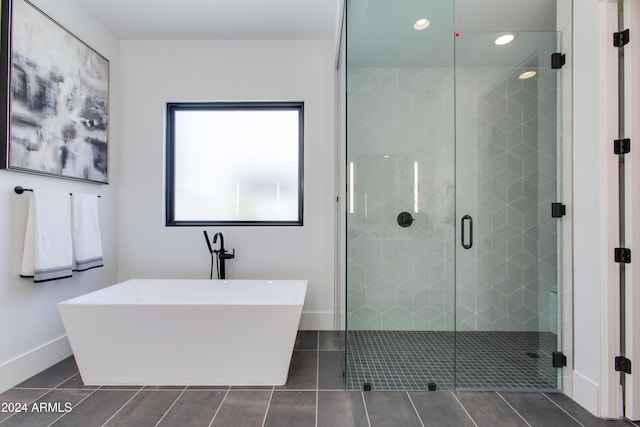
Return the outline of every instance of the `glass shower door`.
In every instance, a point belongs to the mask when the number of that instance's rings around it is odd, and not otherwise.
[[[347,344],[346,389],[401,390],[454,389],[455,294],[454,277],[455,230],[454,215],[455,188],[454,131],[453,3],[439,0],[409,0],[401,2],[361,0],[348,0],[347,5],[347,131],[346,174],[347,178],[346,249],[347,301],[346,326]],[[426,14],[434,19],[428,31],[416,31],[412,24]]]
[[[559,200],[557,170],[559,161],[557,125],[558,71],[550,68],[551,54],[558,51],[556,33],[516,33],[512,42],[501,46],[494,41],[504,33],[456,33],[454,25],[454,3],[440,0],[350,0],[346,1],[346,238],[346,388],[352,390],[559,389],[559,370],[551,367],[551,353],[559,348],[558,220],[550,217],[551,203]],[[413,26],[423,16],[431,17],[431,25],[421,31]]]
[[[551,358],[559,343],[558,312],[559,293],[557,235],[558,219],[551,218],[551,203],[557,201],[558,135],[557,128],[558,70],[551,68],[551,54],[558,51],[556,33],[518,33],[510,44],[497,45],[495,41],[502,33],[461,33],[456,38],[456,237],[456,389],[557,389],[559,385],[559,370],[552,367]]]

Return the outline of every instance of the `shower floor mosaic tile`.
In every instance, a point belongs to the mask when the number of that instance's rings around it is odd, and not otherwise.
[[[551,356],[556,347],[556,334],[541,332],[465,332],[435,331],[349,331],[347,343],[347,390],[361,390],[364,383],[370,383],[373,390],[427,390],[430,382],[435,383],[438,390],[467,389],[557,390],[557,369],[551,366]]]

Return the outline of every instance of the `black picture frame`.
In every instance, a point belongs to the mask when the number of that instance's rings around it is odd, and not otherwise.
[[[2,4],[0,37],[1,47],[0,70],[3,82],[0,86],[0,131],[4,136],[4,146],[0,151],[0,169],[31,173],[103,184],[108,183],[109,109],[109,60],[107,59],[27,0],[4,0]]]

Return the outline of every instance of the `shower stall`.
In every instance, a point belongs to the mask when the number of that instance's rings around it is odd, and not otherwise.
[[[503,28],[482,28],[482,16],[464,17],[464,3],[479,15],[499,14],[498,10],[479,10],[480,1],[406,0],[347,0],[343,50],[343,123],[346,196],[344,202],[346,379],[346,389],[400,390],[485,389],[553,390],[560,387],[560,370],[553,366],[553,354],[560,351],[560,308],[559,239],[561,206],[552,214],[552,203],[560,201],[559,73],[563,60],[554,22],[539,30],[517,28],[517,19]],[[540,8],[548,11],[553,2],[545,0]],[[550,11],[545,19],[556,18]],[[563,356],[556,354],[555,365]]]

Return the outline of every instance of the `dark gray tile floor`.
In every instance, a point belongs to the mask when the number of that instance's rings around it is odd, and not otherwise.
[[[305,331],[298,334],[287,385],[278,387],[87,387],[82,384],[74,359],[70,357],[0,395],[0,427],[18,426],[23,427],[59,426],[90,427],[95,426],[244,427],[328,426],[332,427],[439,426],[547,426],[636,426],[628,421],[608,421],[595,418],[565,396],[557,393],[474,392],[380,391],[365,392],[344,390],[344,337],[336,332],[324,331]]]

